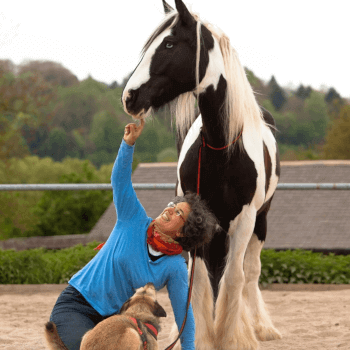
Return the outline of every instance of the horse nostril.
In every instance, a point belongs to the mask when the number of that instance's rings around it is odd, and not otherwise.
[[[129,90],[126,96],[125,101],[125,105],[127,109],[129,109],[133,107],[137,99],[137,94],[135,90]]]
[[[126,102],[130,102],[134,100],[136,97],[136,95],[135,90],[129,90],[128,93],[126,100]]]

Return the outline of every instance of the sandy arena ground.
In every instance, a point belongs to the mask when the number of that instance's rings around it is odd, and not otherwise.
[[[268,306],[275,325],[283,335],[283,339],[281,340],[260,343],[260,350],[292,350],[350,349],[350,286],[275,285],[263,291],[263,297]],[[0,349],[13,350],[45,350],[46,346],[43,339],[43,333],[44,325],[48,320],[52,308],[60,292],[64,289],[66,285],[0,285]],[[173,321],[172,309],[166,291],[158,292],[158,300],[168,313],[168,317],[162,322],[162,330],[159,335],[159,341],[160,349],[164,349],[168,344],[167,338]]]

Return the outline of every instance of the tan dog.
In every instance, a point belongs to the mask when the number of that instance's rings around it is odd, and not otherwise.
[[[80,350],[116,350],[120,349],[127,350],[143,350],[146,341],[148,350],[159,350],[158,346],[156,336],[160,329],[160,325],[159,317],[166,317],[166,313],[156,300],[156,292],[153,284],[149,283],[144,287],[137,289],[134,295],[124,303],[118,315],[111,316],[98,324],[84,335],[81,343]],[[50,322],[46,323],[45,336],[51,350],[67,350],[63,343],[59,337],[54,323]]]

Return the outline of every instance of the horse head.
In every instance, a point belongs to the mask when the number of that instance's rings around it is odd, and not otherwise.
[[[176,0],[176,12],[163,0],[165,17],[163,21],[150,37],[142,51],[142,58],[129,80],[122,94],[122,100],[125,112],[137,119],[148,117],[150,113],[173,100],[180,95],[195,90],[198,82],[202,80],[205,75],[209,60],[208,51],[212,49],[214,45],[213,38],[210,32],[205,26],[200,24],[201,37],[200,52],[200,60],[196,61],[198,54],[197,50],[198,42],[197,38],[198,22],[181,0]],[[198,78],[195,76],[198,71]]]
[[[129,80],[122,94],[122,102],[126,113],[137,119],[145,119],[154,111],[168,103],[172,108],[172,113],[175,117],[178,134],[182,140],[198,115],[196,109],[196,100],[204,119],[210,118],[225,122],[220,124],[227,144],[232,145],[233,141],[241,131],[246,122],[256,128],[260,126],[262,115],[237,53],[231,46],[229,38],[218,28],[202,20],[195,14],[190,12],[181,0],[175,0],[177,10],[173,9],[163,0],[165,18],[147,41],[142,51],[142,58]],[[203,102],[208,106],[206,118],[203,112]],[[216,105],[216,110],[212,111],[210,106]]]

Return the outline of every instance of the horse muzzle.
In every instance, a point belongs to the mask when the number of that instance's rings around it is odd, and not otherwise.
[[[136,119],[143,119],[147,118],[150,114],[152,109],[149,102],[145,101],[141,101],[139,94],[139,89],[135,90],[132,89],[128,90],[124,90],[122,97],[122,101],[124,109],[125,112],[131,116]]]

